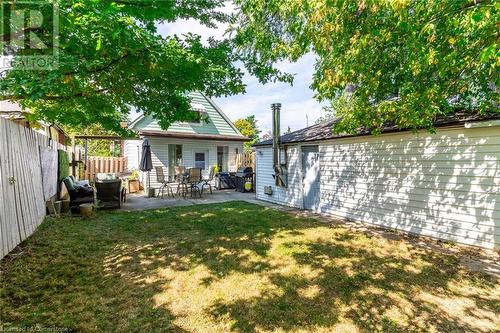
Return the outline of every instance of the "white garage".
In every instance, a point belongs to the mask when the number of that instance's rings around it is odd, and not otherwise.
[[[363,133],[357,136],[335,135],[331,131],[333,120],[279,137],[279,158],[273,159],[273,139],[256,144],[256,194],[258,199],[381,226],[487,248],[500,248],[500,115],[480,118],[458,115],[454,118],[444,119],[436,122],[436,133],[400,131],[387,127],[379,137]],[[276,173],[276,160],[281,166]]]

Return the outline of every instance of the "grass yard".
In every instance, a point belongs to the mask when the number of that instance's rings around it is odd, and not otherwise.
[[[4,329],[37,325],[89,332],[163,332],[167,331],[186,332],[400,332],[492,332],[500,329],[500,288],[497,280],[485,274],[468,272],[460,265],[457,257],[415,247],[403,240],[391,240],[370,236],[341,227],[330,226],[302,217],[243,202],[133,212],[103,212],[88,221],[78,218],[48,218],[19,251],[2,262],[0,317]]]

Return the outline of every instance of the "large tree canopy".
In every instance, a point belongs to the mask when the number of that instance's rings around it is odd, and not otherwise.
[[[360,126],[376,131],[385,123],[393,123],[403,128],[432,128],[432,122],[436,117],[451,113],[456,107],[464,108],[476,113],[499,112],[500,54],[498,23],[500,19],[500,2],[484,0],[365,0],[361,1],[341,0],[235,0],[240,7],[237,24],[233,26],[238,51],[246,58],[249,70],[265,82],[267,73],[257,66],[253,71],[253,64],[272,64],[284,60],[295,61],[306,53],[314,52],[317,56],[312,87],[316,92],[318,100],[330,100],[335,113],[343,119],[336,127],[337,131],[353,132]]]
[[[217,41],[211,38],[206,44],[197,35],[177,36],[160,36],[157,31],[157,23],[176,21],[180,19],[194,19],[209,27],[228,21],[230,17],[218,11],[224,4],[224,0],[194,0],[190,1],[148,0],[56,0],[36,2],[40,6],[46,6],[40,11],[49,13],[53,2],[59,6],[59,68],[46,71],[18,70],[14,68],[4,73],[0,78],[0,98],[17,102],[34,113],[29,116],[76,127],[97,122],[106,129],[120,130],[119,123],[125,119],[131,107],[151,115],[165,128],[172,122],[178,120],[189,120],[193,115],[186,92],[197,90],[212,96],[228,95],[244,91],[241,70],[234,66],[235,57],[228,40]],[[24,31],[16,32],[28,34],[33,30],[50,46],[50,33],[52,21],[48,19],[41,27],[27,25]],[[36,50],[19,49],[15,57],[27,54],[36,55]],[[4,47],[11,38],[12,34],[3,34],[0,41]],[[14,2],[11,9],[19,8]]]

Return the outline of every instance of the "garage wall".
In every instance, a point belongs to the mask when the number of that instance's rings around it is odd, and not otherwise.
[[[372,224],[399,229],[405,231],[488,248],[499,247],[500,243],[500,127],[466,129],[462,127],[441,129],[435,134],[424,132],[415,133],[407,132],[331,140],[320,143],[321,198],[318,211]],[[264,158],[258,165],[262,169],[258,174],[257,198],[300,207],[300,182],[292,183],[298,188],[291,188],[270,198],[261,193],[264,185],[273,184],[267,173],[272,173],[272,153],[270,148],[258,148],[265,151]]]
[[[433,135],[426,132],[416,134],[408,133],[382,135],[378,137],[360,137],[335,140],[320,146],[321,172],[321,200],[320,211],[374,224],[478,246],[491,248],[498,242],[500,235],[500,128],[495,127],[480,129],[467,129],[461,128],[442,130]]]
[[[303,208],[302,189],[302,183],[300,151],[299,146],[287,146],[288,170],[289,173],[288,178],[289,184],[288,188],[279,187],[274,185],[272,148],[269,146],[257,148],[256,155],[256,195],[257,199],[263,200],[267,201],[299,208]],[[272,186],[273,190],[273,195],[264,194],[264,186]]]

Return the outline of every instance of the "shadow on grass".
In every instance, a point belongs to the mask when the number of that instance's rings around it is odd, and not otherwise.
[[[46,221],[29,241],[24,254],[17,259],[1,264],[4,274],[1,300],[3,321],[23,325],[41,324],[68,327],[85,331],[218,331],[222,327],[230,331],[251,332],[259,330],[280,331],[329,329],[340,323],[348,323],[364,331],[426,331],[429,326],[439,331],[487,332],[487,326],[474,325],[475,320],[491,321],[490,312],[498,313],[498,302],[484,295],[466,294],[464,290],[449,287],[461,281],[485,292],[495,289],[494,281],[478,274],[469,275],[461,270],[456,257],[422,249],[400,250],[401,242],[379,243],[378,238],[370,238],[343,228],[332,228],[282,212],[242,202],[155,210],[129,213],[103,213],[91,220],[71,219]],[[422,292],[440,297],[468,299],[463,318],[455,312],[447,312],[438,303],[421,298]],[[206,298],[199,305],[190,295],[196,293]],[[199,271],[203,272],[196,279],[190,278]],[[243,288],[257,289],[252,293]],[[179,303],[187,303],[179,310]]]
[[[488,332],[489,328],[474,324],[474,320],[485,319],[493,324],[491,315],[482,317],[471,309],[479,309],[498,314],[499,300],[482,298],[476,295],[468,295],[448,289],[450,281],[459,281],[465,277],[459,272],[458,259],[452,256],[442,256],[426,250],[417,251],[411,258],[403,258],[395,256],[381,256],[372,250],[349,245],[356,237],[347,237],[340,235],[336,240],[348,240],[345,244],[337,245],[333,242],[300,242],[286,243],[285,247],[307,249],[290,254],[300,266],[309,266],[320,272],[316,277],[310,278],[280,274],[271,274],[271,281],[283,292],[232,302],[217,302],[210,310],[214,317],[230,316],[234,321],[233,330],[252,333],[257,328],[267,330],[289,330],[308,327],[313,331],[318,328],[329,328],[338,323],[340,316],[354,323],[355,327],[367,332],[381,331],[386,332],[426,332],[432,328],[438,331],[449,332]],[[419,299],[420,291],[446,297],[469,297],[473,302],[463,313],[469,316],[468,320],[451,315],[434,303]],[[486,288],[495,289],[494,279],[483,275],[480,279]],[[425,265],[418,273],[410,269],[416,259],[423,261]],[[304,295],[299,291],[310,289],[312,285],[315,289],[314,295]],[[391,319],[387,314],[391,311],[398,313],[398,320]],[[338,259],[340,263],[332,263],[331,258]]]

